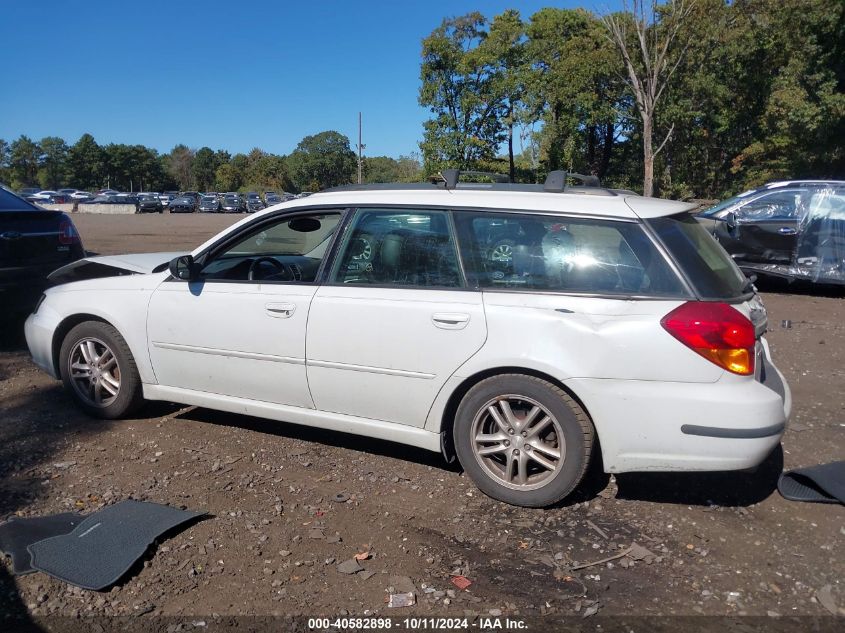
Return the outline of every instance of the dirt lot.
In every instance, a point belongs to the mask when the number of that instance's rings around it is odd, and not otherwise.
[[[606,615],[828,615],[832,609],[845,616],[845,508],[787,502],[774,491],[779,469],[845,459],[845,302],[839,297],[779,292],[763,293],[771,315],[769,339],[775,359],[794,389],[794,415],[780,452],[754,474],[630,474],[612,478],[594,472],[575,497],[555,509],[527,510],[506,506],[482,496],[465,476],[432,454],[393,444],[212,411],[164,404],[149,405],[140,418],[107,423],[81,415],[59,385],[31,364],[15,323],[7,327],[0,360],[0,515],[38,515],[75,510],[88,513],[105,504],[130,497],[207,511],[210,516],[160,544],[117,587],[102,593],[76,589],[40,573],[14,578],[0,565],[0,612],[42,615],[383,614]],[[88,249],[102,253],[188,249],[242,216],[76,216],[74,218]],[[401,591],[411,583],[419,602],[406,609],[386,609],[385,598],[389,586]],[[573,571],[573,566],[614,556],[636,542],[651,553],[640,561],[627,557]],[[359,574],[341,574],[337,565],[367,551]],[[462,592],[449,579],[456,572],[474,583]]]

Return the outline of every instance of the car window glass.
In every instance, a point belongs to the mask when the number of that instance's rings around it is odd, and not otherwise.
[[[263,224],[215,256],[203,268],[200,275],[202,279],[212,281],[247,281],[267,283],[314,283],[327,246],[340,220],[340,213],[322,213],[313,215],[282,218],[273,223]]]
[[[631,223],[531,215],[465,212],[456,214],[464,266],[481,288],[612,294],[678,296],[684,294],[683,286],[639,224]]]
[[[801,190],[785,190],[766,194],[753,200],[742,206],[737,211],[737,219],[742,222],[750,222],[764,220],[793,220],[797,219],[801,197]]]
[[[332,279],[335,283],[387,286],[455,287],[462,286],[456,249],[446,213],[441,211],[400,209],[394,210],[358,209],[334,268]]]

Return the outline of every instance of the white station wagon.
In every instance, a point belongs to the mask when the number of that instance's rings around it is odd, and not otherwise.
[[[63,382],[84,411],[103,418],[127,417],[145,400],[164,400],[395,441],[454,456],[484,493],[512,504],[537,507],[552,504],[571,494],[598,453],[607,472],[738,470],[757,466],[780,443],[792,402],[785,380],[772,363],[766,341],[767,314],[753,287],[717,242],[689,214],[690,205],[587,185],[567,186],[564,172],[552,172],[545,185],[458,183],[459,173],[450,169],[439,184],[349,186],[280,204],[239,222],[189,253],[88,258],[55,272],[54,280],[80,279],[50,288],[26,323],[26,340],[36,364]]]

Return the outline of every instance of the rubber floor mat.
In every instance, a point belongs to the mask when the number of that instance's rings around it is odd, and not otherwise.
[[[68,534],[46,539],[28,546],[32,567],[71,584],[87,589],[98,590],[105,588],[119,580],[144,553],[157,537],[181,524],[204,514],[182,510],[154,503],[127,500],[105,508],[88,516]]]
[[[824,503],[838,503],[845,504],[845,461],[840,461],[827,464],[797,469],[782,473],[778,481],[778,489],[782,496],[788,500]]]
[[[75,513],[63,513],[49,516],[20,518],[14,516],[0,525],[0,551],[11,557],[12,565],[12,572],[17,575],[23,575],[36,571],[32,568],[30,554],[27,549],[29,545],[47,538],[68,534],[84,520],[85,516]]]

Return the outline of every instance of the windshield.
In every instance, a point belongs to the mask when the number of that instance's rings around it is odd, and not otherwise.
[[[11,192],[0,186],[0,211],[38,210],[38,208]]]
[[[757,192],[759,190],[752,189],[732,197],[717,204],[701,212],[700,215],[706,217],[711,217],[723,210],[733,206],[743,199]]]
[[[748,293],[748,281],[728,254],[701,224],[686,212],[678,215],[651,219],[646,221],[656,233],[680,268],[693,285],[701,298],[714,300],[737,299]]]

